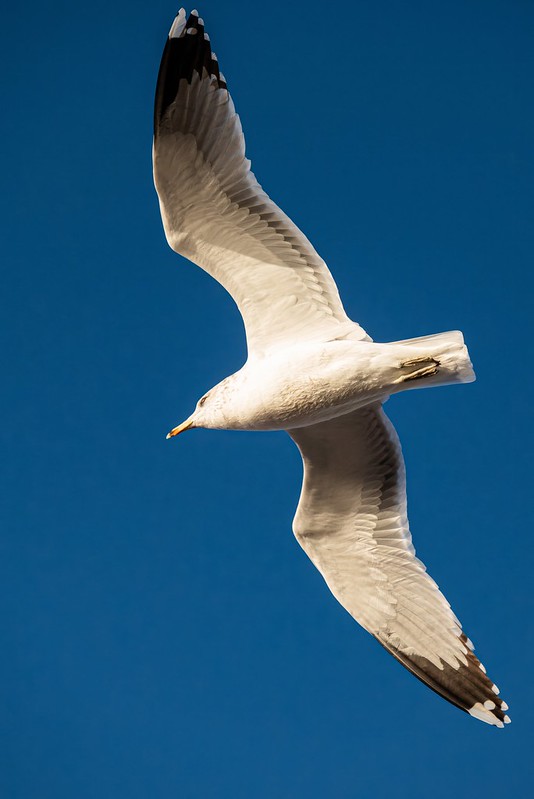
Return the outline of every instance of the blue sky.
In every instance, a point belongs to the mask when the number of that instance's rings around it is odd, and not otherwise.
[[[203,392],[242,364],[246,350],[239,313],[220,285],[167,249],[151,177],[152,100],[161,50],[176,8],[163,0],[74,3],[13,3],[4,13],[3,89],[3,387],[0,399],[2,447],[2,589],[0,682],[3,698],[0,790],[9,799],[295,798],[468,797],[526,796],[531,786],[532,652],[532,536],[531,331],[533,224],[533,4],[513,2],[337,2],[333,11],[313,0],[282,5],[207,0],[200,6],[244,126],[254,170],[267,191],[304,230],[332,268],[348,311],[379,341],[454,329],[463,329],[479,379],[475,384],[396,396],[386,407],[399,432],[407,461],[410,519],[418,552],[449,599],[510,708],[513,724],[501,731],[476,722],[424,688],[358,627],[334,600],[290,533],[301,480],[300,456],[286,435],[197,431],[167,442],[165,432],[188,415]]]

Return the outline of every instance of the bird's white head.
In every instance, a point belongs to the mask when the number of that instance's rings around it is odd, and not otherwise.
[[[167,434],[167,438],[173,437],[186,430],[195,428],[226,429],[231,426],[231,421],[225,411],[228,401],[228,397],[231,392],[231,379],[227,378],[213,388],[200,398],[193,413],[183,422],[174,428]]]

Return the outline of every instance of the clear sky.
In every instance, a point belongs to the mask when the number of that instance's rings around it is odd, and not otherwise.
[[[0,794],[7,799],[301,799],[357,799],[527,796],[531,787],[533,693],[532,678],[532,334],[534,5],[526,0],[364,1],[262,3],[206,0],[199,6],[243,122],[254,170],[267,191],[306,232],[334,273],[348,312],[378,340],[399,339],[451,329],[463,329],[479,379],[475,384],[414,392],[393,399],[386,407],[400,434],[407,463],[410,518],[417,551],[447,596],[510,707],[512,724],[503,731],[478,723],[436,696],[396,663],[336,602],[290,532],[302,476],[299,454],[287,435],[196,431],[166,442],[166,431],[186,417],[205,390],[241,365],[246,354],[241,319],[228,294],[206,275],[170,251],[165,241],[151,175],[152,101],[161,51],[176,8],[166,0],[77,3],[27,1],[3,10],[2,287],[2,586],[0,685],[3,696]]]

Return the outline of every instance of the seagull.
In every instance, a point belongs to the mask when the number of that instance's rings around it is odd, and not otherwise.
[[[435,692],[479,720],[501,728],[510,721],[497,687],[487,676],[450,605],[415,554],[407,516],[405,470],[399,439],[381,405],[399,391],[475,380],[475,376],[461,332],[454,331],[389,343],[377,343],[345,313],[333,276],[306,237],[261,188],[246,157],[243,130],[199,12],[180,10],[172,24],[162,56],[155,97],[153,160],[155,182],[165,234],[171,248],[212,275],[234,298],[245,323],[248,354],[245,365],[200,398],[193,413],[168,434],[168,438],[192,428],[287,431],[301,452],[304,470],[303,486],[293,525],[294,534],[340,604],[398,661]]]

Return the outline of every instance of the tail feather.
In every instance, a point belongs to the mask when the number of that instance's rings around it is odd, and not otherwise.
[[[473,382],[476,378],[462,334],[459,330],[447,332],[394,342],[406,348],[406,360],[403,365],[408,369],[398,380],[403,389],[454,383],[464,383]]]

